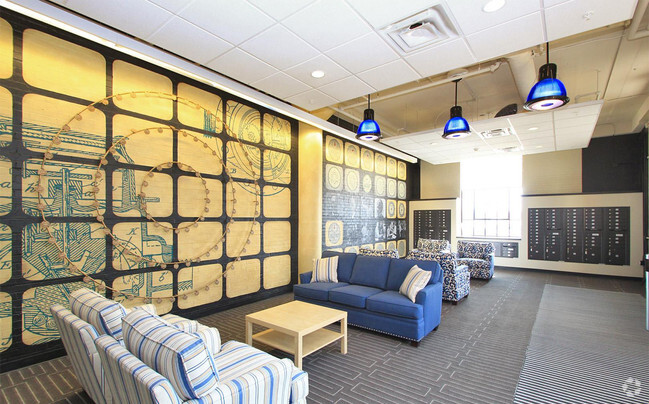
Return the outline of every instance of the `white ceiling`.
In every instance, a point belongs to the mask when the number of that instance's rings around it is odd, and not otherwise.
[[[344,119],[361,118],[364,106],[358,104],[367,93],[382,96],[423,86],[457,68],[478,69],[514,52],[528,51],[536,69],[545,62],[545,52],[539,45],[552,40],[551,58],[559,67],[559,78],[564,81],[574,104],[594,100],[605,100],[597,125],[604,134],[625,133],[649,108],[649,38],[632,41],[624,40],[625,26],[619,23],[632,18],[638,0],[509,0],[501,10],[490,14],[481,11],[486,0],[206,0],[119,0],[95,2],[84,0],[52,0],[64,7],[193,61],[325,118],[334,111]],[[406,133],[435,132],[448,118],[448,109],[452,104],[452,84],[446,84],[374,102],[377,119],[387,137]],[[504,105],[523,102],[512,71],[506,62],[493,72],[466,78],[460,83],[459,102],[465,109],[465,116],[474,127],[478,121],[491,118]],[[383,28],[434,6],[444,11],[457,32],[455,38],[404,55],[380,33]],[[325,77],[317,79],[310,76],[313,70],[324,70]]]

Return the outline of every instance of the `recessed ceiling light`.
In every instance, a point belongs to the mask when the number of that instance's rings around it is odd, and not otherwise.
[[[505,5],[506,1],[504,0],[489,0],[483,7],[483,11],[487,13],[491,13],[496,11],[500,9]]]
[[[537,127],[531,127],[527,129],[530,131],[534,131],[540,129]]]
[[[311,73],[311,75],[312,77],[317,78],[321,78],[325,76],[325,72],[321,70],[316,70]]]

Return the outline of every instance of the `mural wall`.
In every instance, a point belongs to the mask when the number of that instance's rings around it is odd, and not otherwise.
[[[323,250],[332,250],[350,252],[357,252],[359,248],[386,249],[396,249],[402,257],[406,255],[407,221],[407,163],[326,133],[324,141],[323,176]]]
[[[154,302],[160,314],[172,311],[189,318],[289,290],[297,275],[297,203],[297,122],[191,80],[125,56],[3,9],[0,30],[0,358],[3,371],[61,353],[58,333],[48,309],[54,304],[67,305],[68,294],[81,287],[89,287],[128,306]]]

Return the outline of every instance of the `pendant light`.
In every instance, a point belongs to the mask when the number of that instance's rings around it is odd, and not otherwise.
[[[442,136],[445,139],[458,139],[470,135],[470,130],[468,122],[462,117],[462,107],[457,105],[457,89],[458,83],[461,79],[452,80],[455,84],[455,105],[450,110],[450,118],[447,122],[444,128],[444,132]]]
[[[548,110],[560,107],[568,103],[569,99],[564,85],[560,80],[556,79],[557,71],[557,65],[549,62],[549,42],[546,45],[546,64],[540,67],[539,72],[539,80],[532,88],[527,98],[527,102],[524,104],[524,108],[531,111],[539,111]]]
[[[356,138],[360,140],[371,141],[379,140],[382,137],[378,123],[374,119],[374,110],[370,108],[370,96],[368,93],[368,108],[364,110],[364,120],[360,124],[357,131]]]

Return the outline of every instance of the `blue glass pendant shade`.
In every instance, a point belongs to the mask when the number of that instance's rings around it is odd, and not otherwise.
[[[364,119],[359,126],[357,132],[356,138],[362,140],[372,141],[373,140],[377,140],[381,138],[380,128],[378,124],[374,119],[374,110],[369,108],[364,111]]]
[[[462,110],[461,106],[455,106],[450,109],[451,117],[447,122],[444,128],[444,132],[442,137],[446,139],[455,139],[467,136],[470,134],[470,130],[468,122],[462,117]]]
[[[557,108],[566,104],[569,102],[569,97],[567,97],[567,92],[562,82],[556,78],[556,64],[549,63],[542,66],[539,70],[539,80],[532,88],[524,105],[524,108],[531,111],[539,111]]]

